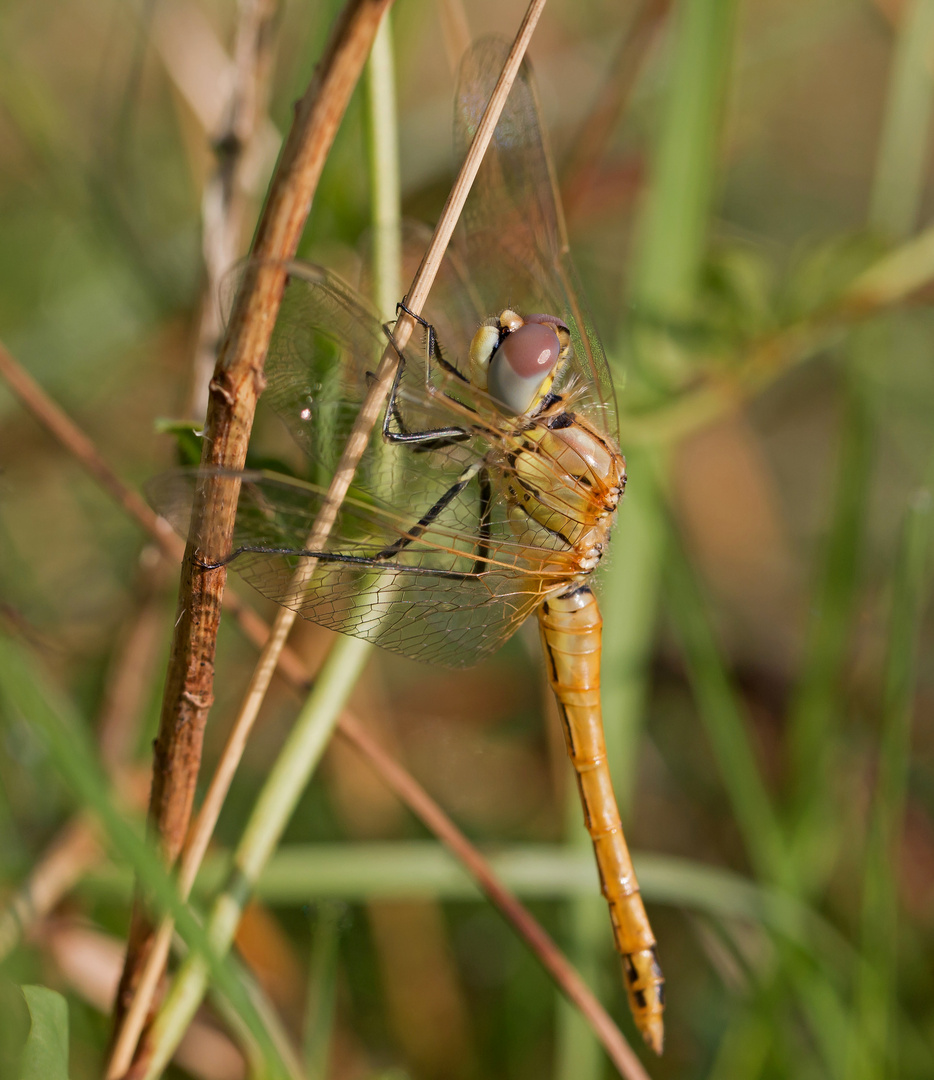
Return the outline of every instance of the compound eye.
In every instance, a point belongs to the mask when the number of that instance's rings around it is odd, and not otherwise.
[[[565,322],[557,317],[549,314],[539,313],[525,315],[524,323],[535,323],[549,325],[553,328],[559,339],[562,349],[569,347],[570,343],[570,333],[569,328]]]
[[[547,377],[551,374],[558,361],[561,348],[554,326],[546,323],[527,323],[505,337],[491,359],[488,376],[488,388],[491,395],[512,415],[521,415],[531,407]]]

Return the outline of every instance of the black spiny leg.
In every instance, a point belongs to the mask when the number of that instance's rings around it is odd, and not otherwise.
[[[419,538],[444,510],[467,486],[472,478],[483,468],[478,462],[469,467],[461,476],[411,528],[407,530],[406,534],[387,547],[378,552],[373,558],[378,561],[391,559],[415,540]]]
[[[413,432],[408,430],[402,418],[398,403],[398,399],[405,362],[401,350],[396,348],[399,362],[384,417],[382,429],[383,437],[388,442],[413,446],[417,450],[422,449],[427,450],[436,449],[469,438],[471,433],[460,427],[454,426]],[[402,311],[427,330],[428,340],[428,367],[433,358],[447,371],[463,381],[467,381],[463,375],[443,357],[432,325],[409,309],[403,300],[397,306],[397,312]],[[388,325],[384,325],[384,330],[396,346]],[[397,432],[390,429],[391,420],[396,424]]]
[[[462,373],[444,357],[433,326],[420,316],[411,311],[406,305],[405,298],[397,304],[396,312],[402,311],[425,329],[428,337],[427,352],[429,364],[434,358],[444,370],[463,382],[469,382],[466,376]]]
[[[245,553],[311,557],[324,562],[343,562],[347,564],[378,567],[392,561],[397,555],[422,536],[441,514],[477,475],[480,492],[479,543],[472,573],[479,574],[485,570],[490,556],[492,501],[492,487],[488,470],[480,461],[466,468],[458,479],[406,533],[390,545],[370,555],[345,555],[333,552],[303,550],[272,545],[241,545],[221,560],[214,562],[196,562],[199,567],[206,570],[215,569],[228,564]],[[432,569],[425,572],[438,576],[463,579],[471,575],[459,572]],[[414,573],[421,572],[419,566],[399,566],[398,568]]]
[[[479,469],[478,479],[480,495],[479,541],[478,553],[474,565],[474,573],[481,573],[490,557],[491,524],[492,508],[492,487],[488,469],[484,466]]]
[[[405,364],[404,358],[400,354],[399,361],[384,416],[382,428],[383,438],[388,442],[413,446],[417,449],[436,449],[469,438],[471,434],[464,429],[456,426],[412,432],[405,427],[398,404],[398,397]],[[397,426],[399,431],[392,431],[390,425],[393,420]]]

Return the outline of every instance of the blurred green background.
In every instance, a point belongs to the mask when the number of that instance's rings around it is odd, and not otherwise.
[[[605,716],[616,784],[668,982],[666,1055],[646,1068],[661,1078],[927,1078],[934,1075],[934,645],[928,600],[934,424],[930,144],[934,10],[933,0],[690,0],[642,5],[564,0],[549,5],[530,49],[567,205],[572,250],[616,375],[630,483],[600,586],[606,623]],[[0,15],[0,341],[87,433],[121,478],[135,488],[174,461],[173,440],[156,432],[156,419],[189,414],[205,284],[201,227],[238,8],[222,3],[31,4],[9,0]],[[312,782],[238,939],[239,951],[306,1055],[310,1077],[586,1079],[610,1075],[601,1051],[500,917],[439,856],[436,844],[347,747],[334,744]],[[178,581],[140,531],[0,383],[0,613],[5,631],[98,743],[100,760],[141,821]],[[533,627],[526,627],[493,661],[455,674],[374,655],[351,704],[513,882],[635,1041]],[[69,1000],[72,1080],[100,1075],[129,909],[131,870],[89,850],[50,911],[20,934],[7,909],[0,923],[0,1075],[11,1075],[26,1019],[14,985],[44,982]],[[408,0],[393,12],[404,214],[433,223],[452,177],[450,119],[453,77],[438,9]],[[81,803],[31,719],[0,694],[0,901],[9,902],[72,825]],[[270,46],[269,106],[246,166],[243,254],[291,109],[317,62],[338,7],[283,4]],[[356,93],[315,199],[301,254],[340,269],[371,222],[363,95]],[[216,857],[234,844],[298,706],[276,681],[219,826]],[[215,760],[256,655],[228,620],[222,626],[206,762]],[[245,1067],[223,1010],[201,1016],[173,1076],[238,1077]],[[472,35],[515,32],[519,4],[473,2],[463,12]],[[315,659],[328,644],[323,631],[300,625],[295,646]],[[631,94],[612,88],[636,55]],[[269,606],[234,578],[230,585],[270,616]],[[631,52],[621,51],[637,24],[650,29]],[[609,102],[604,132],[594,122],[597,102]]]

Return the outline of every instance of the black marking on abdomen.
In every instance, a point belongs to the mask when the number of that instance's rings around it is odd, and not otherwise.
[[[584,584],[575,585],[566,592],[559,595],[559,599],[567,599],[585,592],[592,595],[592,590],[588,584],[584,583]]]

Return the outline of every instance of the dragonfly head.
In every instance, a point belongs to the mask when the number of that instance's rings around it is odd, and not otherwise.
[[[501,314],[497,323],[482,325],[473,338],[470,348],[470,379],[475,386],[488,392],[500,408],[510,415],[518,416],[530,412],[549,391],[557,373],[570,351],[570,335],[567,325],[557,317],[545,314],[532,314],[522,317],[508,308]]]

